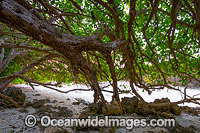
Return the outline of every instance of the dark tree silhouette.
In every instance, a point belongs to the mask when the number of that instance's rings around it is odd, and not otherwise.
[[[142,88],[150,94],[154,89],[162,89],[165,87],[179,91],[168,78],[173,77],[178,77],[183,86],[187,86],[187,81],[192,80],[199,81],[200,69],[199,71],[200,61],[199,55],[200,39],[200,0],[149,0],[145,1],[139,0],[122,1],[112,0],[107,1],[103,0],[88,0],[82,1],[64,0],[60,1],[52,0],[41,0],[37,1],[27,0],[0,0],[0,21],[8,26],[14,28],[34,40],[39,42],[49,47],[44,49],[26,44],[1,43],[0,45],[1,51],[1,61],[0,71],[3,71],[5,67],[18,53],[11,53],[16,48],[21,48],[41,51],[48,54],[35,61],[30,64],[21,70],[11,75],[1,77],[1,88],[4,88],[17,77],[21,78],[30,83],[34,83],[43,85],[47,87],[49,85],[27,78],[24,74],[36,65],[51,58],[57,57],[61,58],[70,69],[68,71],[73,73],[75,77],[83,77],[94,91],[94,100],[98,102],[99,98],[106,106],[106,102],[102,93],[103,88],[99,86],[99,81],[109,81],[113,89],[113,102],[115,99],[121,108],[119,96],[120,89],[117,83],[120,80],[128,80],[130,83],[131,91],[145,104],[152,106],[166,106],[159,104],[159,105],[148,103],[137,93],[135,86]],[[194,98],[187,96],[186,91],[184,100],[169,104],[176,104],[186,102],[197,102],[200,98]],[[4,48],[11,48],[10,52],[10,56],[3,60]]]

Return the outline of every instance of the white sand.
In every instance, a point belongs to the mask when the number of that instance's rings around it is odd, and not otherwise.
[[[81,98],[89,102],[93,102],[93,96],[94,92],[92,91],[75,91],[67,93],[68,94],[58,92],[41,86],[35,86],[36,91],[47,97],[51,96],[51,99],[58,99],[62,101],[64,99],[69,98],[73,99],[74,98]],[[184,96],[178,91],[173,90],[169,90],[166,88],[162,90],[153,91],[151,95],[150,95],[145,91],[142,90],[144,89],[138,88],[136,87],[137,92],[143,97],[145,101],[149,102],[153,102],[155,99],[160,98],[158,99],[165,98],[169,98],[171,102],[175,102],[183,99]],[[73,89],[88,89],[88,87],[84,85],[73,85],[69,86],[67,85],[63,85],[63,87],[59,88],[58,86],[56,89],[64,91],[67,91]],[[196,89],[187,89],[186,94],[194,98],[199,98],[200,98],[200,93],[200,88]],[[121,89],[126,90],[130,90],[129,83],[127,82],[118,82],[118,87]],[[112,97],[112,93],[104,92],[103,92],[105,99],[109,102],[111,101]],[[192,103],[185,103],[184,106],[195,107],[200,107],[200,105]],[[120,98],[127,97],[131,97],[135,95],[133,94],[120,94]],[[29,87],[27,85],[23,84],[17,86],[25,87]],[[113,88],[109,87],[105,89],[108,90],[112,91],[112,89]],[[180,87],[183,93],[184,89],[183,87],[182,87]],[[106,86],[107,84],[105,83],[100,86]],[[196,96],[194,97],[193,96],[197,94],[199,94],[199,95]],[[124,89],[124,86],[126,86],[126,89]],[[180,104],[181,106],[184,104]]]

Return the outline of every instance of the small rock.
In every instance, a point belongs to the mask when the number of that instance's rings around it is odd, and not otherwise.
[[[43,104],[50,102],[50,100],[48,99],[39,99],[41,100],[34,99],[34,102],[32,102],[32,107],[37,109],[38,108],[42,107],[43,106],[45,105]]]
[[[99,103],[90,103],[88,106],[89,109],[92,114],[102,114],[102,102],[97,102]]]
[[[127,97],[122,98],[122,102],[121,102],[124,114],[125,113],[132,113],[136,112],[136,110],[138,106],[138,102],[139,102],[138,98],[134,96],[134,97],[131,98]]]
[[[89,110],[85,110],[87,111],[82,111],[79,116],[79,118],[84,118],[85,119],[89,117],[87,116],[91,116],[91,112],[90,114]]]
[[[167,106],[154,107],[155,111],[158,112],[164,112],[170,114],[171,113],[176,115],[180,115],[182,111],[180,107],[177,105],[165,105]],[[156,100],[152,103],[158,103],[156,104],[163,103],[170,103],[170,100],[167,98],[164,98],[160,99],[154,99]]]
[[[171,101],[167,98],[163,98],[161,99],[156,99],[155,98],[154,103],[169,103]]]
[[[196,108],[192,108],[187,106],[182,106],[181,109],[183,112],[194,115],[195,116],[200,116],[197,114],[199,114],[198,110]]]
[[[53,100],[52,104],[53,103],[59,102],[57,100]]]
[[[84,99],[80,98],[75,98],[77,101],[83,104],[88,105],[88,104]]]
[[[66,107],[58,107],[59,111],[58,113],[57,111],[57,115],[60,117],[71,117],[73,114],[73,112]]]
[[[26,96],[23,92],[22,94],[22,90],[20,88],[14,87],[7,87],[5,90],[1,91],[1,93],[12,98],[12,99],[20,105],[23,105],[26,98]],[[9,108],[15,107],[14,105],[7,100],[5,99],[0,98],[0,107]]]
[[[111,104],[107,104],[106,107],[107,105],[107,111],[103,106],[102,110],[104,115],[109,115],[107,116],[111,115],[118,116],[122,114],[121,110],[120,110],[119,106]]]
[[[81,103],[79,102],[74,102],[71,104],[75,105],[79,105]]]
[[[172,113],[175,114],[177,116],[181,114],[182,110],[181,111],[180,107],[176,106],[174,108],[173,106]]]

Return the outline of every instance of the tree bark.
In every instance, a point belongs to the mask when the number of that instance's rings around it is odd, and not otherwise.
[[[87,62],[85,58],[80,54],[81,51],[96,50],[102,52],[106,52],[110,51],[118,45],[122,45],[127,42],[124,40],[119,40],[116,42],[108,44],[101,43],[93,40],[97,39],[94,37],[96,36],[85,37],[81,37],[68,34],[62,34],[57,31],[56,28],[47,22],[45,20],[42,16],[38,16],[35,10],[25,1],[22,3],[23,0],[18,2],[18,0],[1,0],[0,3],[0,21],[11,27],[15,28],[36,40],[48,46],[52,47],[52,48],[60,53],[70,60],[71,62],[75,64],[86,74],[88,78],[91,83],[91,85],[95,92],[95,94],[99,96],[104,104],[106,103],[102,93],[98,84],[96,75],[92,68]]]

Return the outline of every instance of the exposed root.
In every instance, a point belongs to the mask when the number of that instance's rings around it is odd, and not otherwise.
[[[2,94],[0,92],[0,97],[7,100],[11,103],[12,103],[15,107],[20,108],[22,107],[10,97]]]

